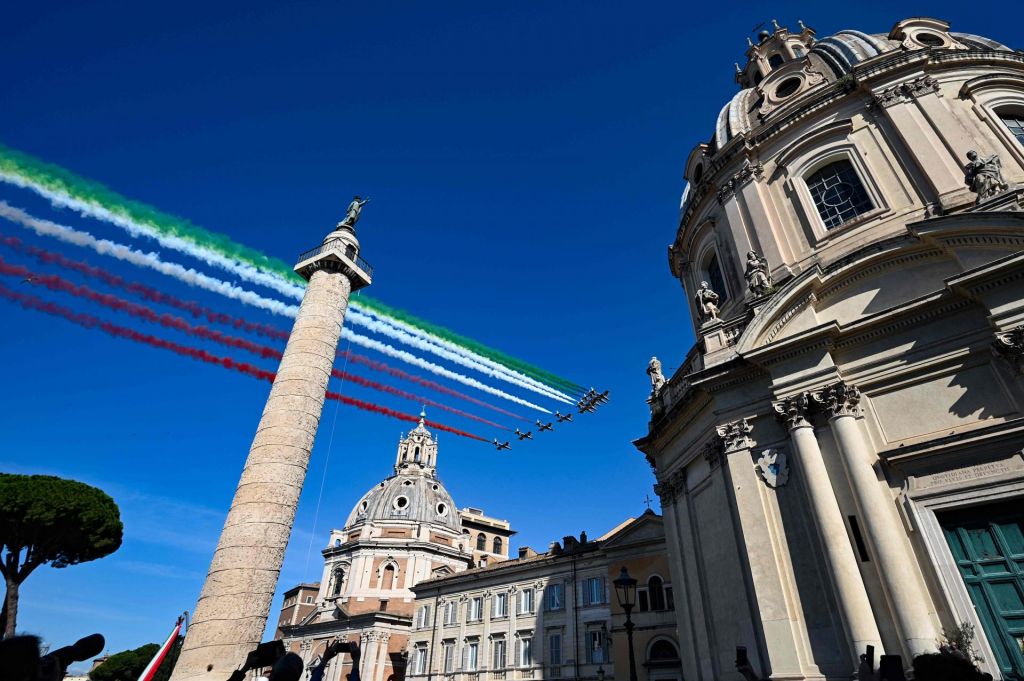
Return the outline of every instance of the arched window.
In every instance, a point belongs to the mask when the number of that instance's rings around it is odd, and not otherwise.
[[[651,646],[648,657],[649,661],[658,661],[679,660],[678,653],[675,647],[670,641],[664,640],[658,640]]]
[[[477,536],[476,549],[480,551],[485,551],[487,543],[486,540],[486,535],[483,533],[481,533]]]
[[[420,459],[420,447],[416,445],[414,452],[414,461],[419,463]]]
[[[713,250],[705,261],[704,270],[705,278],[711,288],[719,297],[718,307],[721,308],[729,296],[723,273],[716,254]]]
[[[648,592],[650,601],[651,609],[657,611],[665,610],[665,597],[662,578],[656,576],[651,576],[648,580]]]
[[[1024,144],[1024,114],[1014,112],[998,113],[999,117],[1010,131],[1015,137],[1019,143]]]
[[[769,64],[772,69],[776,69],[782,66],[784,62],[784,58],[780,54],[776,53],[771,55],[768,60]]]
[[[496,536],[493,540],[492,545],[492,552],[497,554],[501,554],[503,547],[503,542],[501,538]]]
[[[826,229],[837,227],[873,209],[873,204],[850,161],[845,158],[826,165],[806,178],[806,184]]]
[[[335,598],[340,595],[342,588],[345,574],[343,568],[339,567],[333,571],[333,586],[331,594]]]
[[[395,566],[392,564],[387,564],[382,573],[381,582],[378,588],[389,589],[393,588],[395,579]]]

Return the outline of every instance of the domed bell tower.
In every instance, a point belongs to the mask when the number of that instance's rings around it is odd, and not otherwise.
[[[437,439],[425,428],[425,410],[420,415],[420,419],[416,428],[400,440],[396,457],[395,470],[396,474],[412,474],[418,472],[436,479],[437,451]]]

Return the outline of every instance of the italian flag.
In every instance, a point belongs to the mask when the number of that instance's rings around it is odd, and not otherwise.
[[[152,680],[171,647],[174,645],[182,628],[183,618],[179,617],[173,630],[165,642],[160,648],[138,678],[138,681],[152,681]]]

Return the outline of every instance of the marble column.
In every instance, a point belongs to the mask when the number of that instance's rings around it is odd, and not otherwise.
[[[238,484],[172,678],[176,681],[222,681],[243,664],[247,655],[262,640],[317,431],[350,293],[370,283],[369,267],[358,257],[358,242],[352,229],[338,227],[319,247],[302,256],[295,270],[309,281]]]
[[[367,681],[374,681],[377,663],[380,633],[375,631],[363,632],[360,637],[361,659],[361,666],[359,676]]]
[[[879,574],[907,655],[913,656],[935,651],[939,635],[934,626],[928,605],[929,599],[913,566],[917,561],[909,550],[905,533],[894,502],[875,470],[876,456],[858,425],[860,393],[856,387],[840,381],[812,394],[813,401],[828,414],[835,440],[862,520],[867,540],[877,564]]]
[[[884,651],[871,606],[839,505],[812,426],[807,417],[810,405],[809,396],[804,392],[774,404],[777,416],[785,423],[789,430],[793,451],[806,495],[810,502],[814,522],[827,562],[834,592],[852,661],[855,666],[868,645],[875,646],[876,660]]]

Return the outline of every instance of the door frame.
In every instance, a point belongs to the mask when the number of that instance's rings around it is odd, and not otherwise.
[[[942,592],[947,610],[956,623],[967,622],[973,625],[976,633],[975,648],[983,660],[978,666],[996,679],[1004,678],[996,662],[996,658],[944,534],[936,513],[1019,499],[1024,503],[1024,478],[1018,470],[1008,474],[983,478],[958,484],[915,490],[905,490],[901,495],[912,525],[919,530],[920,537],[930,560],[923,567],[926,572],[930,572],[934,582]]]

